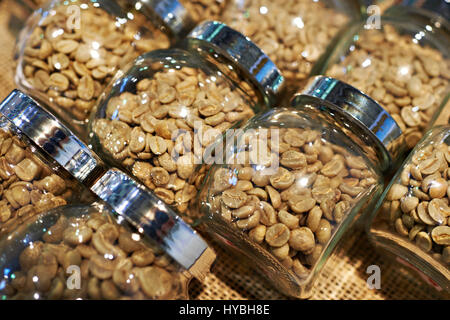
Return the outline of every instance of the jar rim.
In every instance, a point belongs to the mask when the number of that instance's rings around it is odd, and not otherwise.
[[[217,53],[226,59],[241,71],[262,94],[266,103],[272,105],[283,91],[285,84],[285,80],[281,72],[272,60],[249,38],[223,23],[218,21],[205,21],[193,29],[187,36],[187,40],[193,49],[199,49],[200,46],[204,46],[213,52]]]

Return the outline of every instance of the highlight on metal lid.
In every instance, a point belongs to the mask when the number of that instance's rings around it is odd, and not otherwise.
[[[197,26],[188,34],[187,39],[194,40],[199,40],[211,47],[216,52],[235,64],[252,82],[255,85],[273,102],[284,88],[284,78],[278,68],[262,50],[247,37],[223,23],[216,21],[205,21]]]
[[[145,16],[156,20],[165,27],[172,36],[176,39],[184,38],[188,33],[188,32],[194,28],[195,23],[186,8],[177,0],[135,0],[134,5],[136,9],[141,11]]]
[[[215,258],[215,253],[201,237],[201,236],[179,217],[174,210],[157,197],[148,189],[118,169],[109,169],[90,189],[113,209],[121,218],[125,219],[141,233],[150,238],[183,267],[200,280],[204,278]]]
[[[374,136],[385,156],[387,156],[391,161],[395,161],[399,155],[403,150],[402,146],[403,134],[401,129],[397,123],[385,109],[374,100],[354,87],[346,83],[331,77],[321,76],[317,76],[310,79],[306,86],[291,100],[291,105],[295,105],[295,100],[304,95],[316,97],[331,103],[350,116],[359,124],[367,128]]]
[[[34,100],[29,96],[15,88],[0,104],[0,113],[7,119],[21,132],[29,139],[43,150],[81,183],[86,183],[105,171],[103,162],[68,128],[63,124],[54,116],[43,108]]]

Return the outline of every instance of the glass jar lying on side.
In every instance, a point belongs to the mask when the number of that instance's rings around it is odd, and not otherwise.
[[[50,300],[69,299],[105,299],[109,300],[124,299],[140,300],[145,299],[188,299],[187,286],[189,279],[182,271],[179,265],[161,250],[147,242],[137,233],[132,232],[130,228],[116,223],[112,213],[103,205],[96,204],[90,206],[72,205],[61,207],[35,217],[17,229],[0,243],[0,273],[7,277],[8,281],[4,280],[0,294],[3,299],[46,299]]]
[[[20,128],[17,123],[11,122],[0,112],[0,188],[1,192],[0,199],[0,236],[7,234],[28,218],[32,216],[66,204],[90,200],[89,193],[77,180],[72,177],[71,173],[77,175],[83,171],[82,167],[71,168],[57,163],[48,152],[50,145],[37,144],[27,136],[28,128]],[[10,95],[0,105],[0,110],[4,110],[8,105],[17,103],[17,99]],[[24,111],[39,122],[39,118],[35,117],[32,110]],[[22,93],[16,92],[16,97],[25,97]],[[46,132],[40,132],[45,136]]]
[[[288,97],[295,93],[305,83],[312,68],[338,31],[354,18],[359,20],[360,14],[357,1],[349,1],[275,0],[230,0],[227,4],[221,19],[231,27],[243,33],[258,45],[272,60],[280,69],[286,80],[288,91]]]
[[[420,139],[426,130],[430,127],[449,97],[449,83],[450,67],[449,54],[450,42],[448,22],[436,15],[417,8],[397,7],[391,7],[381,18],[381,29],[364,29],[365,22],[354,23],[349,29],[342,34],[337,45],[322,57],[311,74],[324,74],[349,83],[369,95],[381,104],[387,110],[400,126],[405,135],[406,143],[412,149]]]
[[[5,255],[1,259],[4,283],[0,287],[8,291],[6,297],[25,298],[76,298],[81,297],[115,299],[129,294],[136,298],[178,298],[178,289],[183,289],[192,277],[203,280],[215,258],[215,254],[201,237],[184,222],[173,209],[167,206],[149,190],[121,171],[113,168],[108,170],[93,152],[85,145],[65,126],[26,95],[14,90],[0,106],[0,113],[31,141],[43,149],[54,164],[65,168],[70,175],[97,196],[100,206],[93,209],[77,206],[68,209],[64,206],[60,211],[42,213],[25,220],[22,225],[3,237],[0,253]],[[84,287],[84,291],[60,293],[61,282],[66,272],[67,263],[84,269],[83,278],[93,283],[94,293],[89,293],[89,288]],[[16,288],[11,282],[13,290],[5,284],[16,277],[10,270],[19,270],[18,262],[28,278],[22,277],[20,281],[32,281]],[[20,257],[23,250],[25,256],[42,253],[36,260],[24,263]],[[123,245],[133,245],[132,240],[136,241],[134,248],[127,252]],[[120,280],[129,283],[131,287],[119,287]],[[90,260],[81,264],[80,255]],[[178,275],[187,281],[178,283]],[[131,280],[136,277],[139,281],[139,286]],[[155,259],[154,254],[161,256],[163,251],[166,255]],[[141,246],[149,242],[152,248]],[[113,273],[120,278],[114,281]],[[128,239],[121,239],[122,232]],[[173,264],[168,259],[168,255],[173,259]],[[60,268],[57,263],[64,268],[55,273]],[[159,268],[168,266],[165,271]],[[40,247],[35,251],[35,245]],[[50,293],[50,283],[53,287]],[[140,294],[136,288],[141,288]]]
[[[428,132],[406,160],[387,188],[377,204],[378,211],[374,210],[368,221],[367,230],[371,240],[375,245],[392,253],[398,259],[404,259],[439,285],[443,289],[450,293],[450,228],[449,224],[450,210],[449,206],[450,188],[449,182],[450,144],[450,126],[435,127]]]
[[[126,12],[113,1],[97,1],[81,0],[71,1],[53,0],[35,11],[22,31],[16,50],[17,65],[15,75],[16,84],[23,90],[50,107],[53,112],[75,128],[82,138],[86,135],[84,124],[97,98],[118,69],[144,52],[156,49],[169,47],[170,40],[155,21],[146,20],[145,25],[138,25],[139,13]]]
[[[244,36],[219,22],[205,22],[192,31],[184,44],[185,49],[156,50],[139,57],[129,69],[124,71],[114,79],[101,97],[98,105],[92,114],[89,127],[91,143],[96,152],[115,166],[129,171],[168,204],[176,207],[180,213],[187,213],[189,203],[193,200],[204,177],[207,161],[206,148],[228,129],[243,123],[258,111],[273,103],[282,88],[283,78],[268,57]],[[192,219],[196,213],[189,212]]]
[[[383,189],[383,171],[388,170],[398,157],[402,140],[401,130],[387,112],[371,99],[350,86],[331,78],[316,77],[303,93],[294,97],[290,107],[276,108],[259,114],[250,120],[236,136],[236,140],[226,140],[223,164],[214,164],[209,171],[205,182],[199,194],[199,209],[203,215],[203,228],[223,243],[225,247],[236,250],[251,260],[256,270],[261,273],[283,293],[302,298],[309,297],[318,274],[339,240],[360,214],[370,210]],[[214,147],[221,149],[219,141]]]

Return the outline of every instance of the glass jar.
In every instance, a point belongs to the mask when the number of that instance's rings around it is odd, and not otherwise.
[[[90,142],[97,153],[115,166],[133,174],[167,204],[175,206],[179,212],[193,219],[195,212],[188,212],[188,204],[192,202],[203,179],[208,164],[207,148],[230,127],[240,125],[260,110],[272,104],[282,88],[283,78],[274,65],[261,50],[241,34],[219,22],[204,22],[192,31],[184,44],[184,49],[157,50],[140,56],[130,68],[118,74],[99,99],[98,105],[91,115],[89,128]]]
[[[226,247],[236,251],[250,259],[255,268],[278,289],[285,294],[301,298],[309,298],[317,275],[343,234],[363,212],[371,209],[383,189],[383,172],[387,170],[397,158],[402,138],[401,131],[393,119],[374,101],[351,86],[331,78],[317,77],[308,85],[303,94],[295,95],[290,107],[276,108],[258,114],[248,122],[234,140],[227,141],[223,164],[214,164],[208,172],[205,183],[199,193],[199,209],[203,216],[203,228]]]
[[[0,106],[0,113],[32,142],[44,150],[55,166],[62,166],[71,177],[79,182],[90,191],[93,200],[95,195],[101,206],[106,208],[101,215],[132,231],[134,240],[140,239],[160,248],[158,255],[162,252],[171,257],[181,269],[175,273],[182,273],[188,280],[194,277],[202,280],[209,271],[211,265],[216,255],[203,239],[182,220],[172,208],[166,205],[148,189],[116,168],[107,169],[97,156],[73,134],[68,128],[49,113],[37,105],[31,98],[16,90]],[[68,209],[64,206],[59,213],[45,213],[31,217],[2,238],[6,243],[0,251],[7,256],[0,257],[0,263],[6,263],[2,270],[6,281],[12,270],[18,270],[17,259],[23,250],[33,250],[33,243],[27,249],[28,241],[34,242],[42,239],[46,242],[58,244],[57,252],[64,245],[73,246],[69,249],[75,256],[77,261],[82,252],[75,252],[75,247],[86,244],[92,239],[91,244],[100,255],[94,261],[87,262],[89,269],[97,277],[92,268],[100,267],[95,271],[109,271],[102,280],[110,279],[117,266],[131,268],[129,259],[137,268],[141,262],[143,267],[148,266],[145,259],[152,259],[158,268],[157,260],[166,266],[170,264],[167,258],[155,259],[148,250],[134,258],[125,254],[120,246],[119,229],[109,224],[104,231],[108,234],[99,233],[96,241],[92,231],[99,231],[94,222],[90,226],[88,220],[96,220],[99,214],[78,206]],[[135,287],[122,289],[119,296],[117,284],[110,281],[98,285],[106,291],[102,298],[121,298],[129,289],[138,295],[132,298],[174,298],[178,295],[171,295],[172,281],[167,273],[158,269],[146,267],[144,270],[122,276],[139,276],[153,280],[144,284],[140,279],[140,286],[144,294],[135,292]],[[54,280],[55,272],[50,276],[44,272],[42,276],[46,290],[51,282],[58,282],[58,291],[66,270],[62,270],[62,279]],[[39,298],[42,292],[35,292],[32,283],[26,292],[15,292],[8,286],[9,294],[18,293],[20,298],[29,298],[30,293]],[[76,293],[70,291],[65,298],[85,297],[85,291]],[[49,253],[48,260],[39,261],[38,264],[50,262],[54,268],[55,254]],[[59,220],[67,209],[74,219]],[[92,248],[81,248],[88,256]],[[43,183],[45,187],[52,185],[50,180]],[[5,289],[6,283],[0,284],[0,289]],[[44,267],[37,265],[33,272]],[[23,165],[20,172],[28,172]],[[34,277],[34,273],[26,276]],[[42,298],[50,298],[46,294]]]
[[[450,233],[449,218],[450,214],[449,201],[450,188],[448,184],[449,177],[450,147],[450,128],[448,125],[434,128],[428,132],[407,158],[400,169],[394,177],[378,202],[377,207],[368,219],[367,230],[371,241],[378,247],[388,251],[395,256],[396,260],[402,262],[407,262],[433,280],[442,289],[450,293]]]
[[[286,80],[289,97],[304,85],[313,66],[327,47],[337,32],[353,19],[358,19],[360,15],[359,7],[357,1],[297,0],[230,0],[227,4],[221,19],[231,27],[243,33],[253,41],[268,55],[281,71]]]
[[[126,12],[114,1],[77,0],[73,1],[53,0],[38,9],[30,16],[18,42],[16,50],[15,82],[23,90],[50,107],[51,111],[63,119],[75,129],[80,137],[85,138],[86,134],[84,125],[97,98],[118,69],[144,52],[156,49],[169,47],[170,40],[157,24],[147,20],[141,25],[142,18],[137,11]]]
[[[432,124],[449,97],[449,85],[450,63],[449,59],[450,37],[448,21],[437,15],[418,8],[399,7],[390,7],[381,18],[380,29],[364,29],[365,22],[355,23],[348,28],[341,36],[336,46],[322,57],[312,74],[323,74],[340,79],[351,84],[372,97],[381,104],[392,116],[404,131],[407,146],[412,149],[426,131]]]
[[[61,165],[54,160],[55,155],[66,160],[71,159],[69,145],[73,149],[78,142],[76,138],[67,141],[66,148],[61,148],[59,154],[55,154],[54,145],[67,137],[63,131],[54,132],[56,140],[52,140],[51,133],[47,131],[47,126],[57,121],[27,96],[15,89],[0,105],[0,179],[1,183],[0,208],[0,236],[7,234],[21,224],[30,217],[59,206],[82,201],[90,201],[89,193],[72,175],[84,180],[85,162],[75,160],[71,163],[65,162]],[[29,120],[25,122],[15,121],[7,115],[18,106],[24,108],[21,114]],[[97,161],[89,154],[84,154],[85,160]]]
[[[57,208],[28,221],[12,233],[0,243],[0,273],[3,277],[0,283],[0,298],[4,299],[21,300],[46,299],[50,300],[69,299],[105,299],[109,300],[124,299],[140,300],[145,299],[188,299],[187,287],[190,276],[162,250],[148,242],[124,223],[118,224],[106,207],[99,204],[91,205],[71,205]]]

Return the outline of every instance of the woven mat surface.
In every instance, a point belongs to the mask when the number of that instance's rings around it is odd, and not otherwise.
[[[331,299],[439,299],[439,295],[420,282],[412,281],[403,273],[398,264],[393,264],[375,251],[369,244],[367,239],[362,231],[355,230],[348,233],[352,235],[342,242],[336,253],[329,259],[316,283],[312,299],[320,300]],[[207,300],[212,299],[290,299],[275,290],[261,277],[243,261],[235,258],[212,241],[210,242],[218,254],[218,258],[211,272],[203,283],[194,280],[190,286],[190,298]],[[15,39],[21,23],[26,17],[26,13],[17,1],[7,0],[0,0],[0,99],[3,100],[11,90],[15,88],[13,77],[12,58]],[[381,270],[381,290],[369,289],[366,283],[369,276],[366,272],[367,267],[374,264],[379,266]],[[439,123],[448,123],[450,112],[450,104],[439,119]]]

